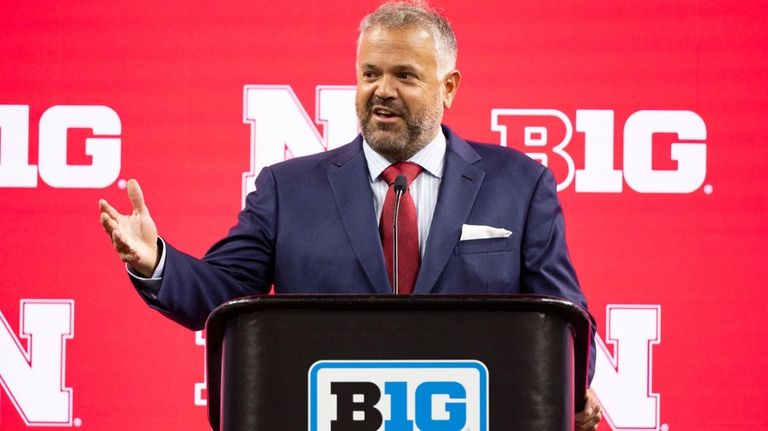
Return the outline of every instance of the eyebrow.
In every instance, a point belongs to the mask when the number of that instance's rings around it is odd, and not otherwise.
[[[399,64],[392,67],[393,70],[398,71],[407,71],[419,73],[421,69],[413,65],[407,64]],[[366,70],[379,70],[383,68],[369,63],[365,63],[361,65],[361,69]]]

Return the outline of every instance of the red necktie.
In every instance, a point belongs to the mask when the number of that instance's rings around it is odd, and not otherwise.
[[[398,238],[399,294],[412,294],[419,270],[420,259],[418,229],[416,208],[408,188],[401,197],[398,218]],[[395,194],[393,185],[396,177],[401,175],[406,176],[408,187],[418,175],[422,169],[419,165],[411,162],[398,162],[389,166],[382,172],[381,177],[390,185],[385,197],[379,226],[390,285],[393,285],[393,224],[395,201]]]

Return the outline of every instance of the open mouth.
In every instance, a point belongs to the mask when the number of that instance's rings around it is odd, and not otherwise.
[[[380,120],[389,120],[401,117],[396,112],[390,109],[378,106],[374,107],[372,111],[375,117]]]

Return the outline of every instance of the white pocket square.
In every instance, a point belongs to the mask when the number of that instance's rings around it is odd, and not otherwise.
[[[460,241],[471,240],[495,238],[505,238],[511,236],[512,232],[506,229],[482,225],[474,225],[462,224],[462,231]]]

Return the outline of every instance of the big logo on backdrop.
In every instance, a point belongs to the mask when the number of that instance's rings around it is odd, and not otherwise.
[[[120,137],[122,126],[119,116],[111,107],[99,105],[58,105],[48,108],[42,115],[39,121],[38,150],[38,165],[29,164],[29,105],[0,105],[0,187],[30,188],[38,186],[38,175],[49,186],[59,188],[103,188],[112,184],[119,175],[121,163],[121,141]],[[85,154],[91,157],[91,164],[70,164],[67,160],[67,134],[72,129],[90,129],[94,136],[85,139]]]

